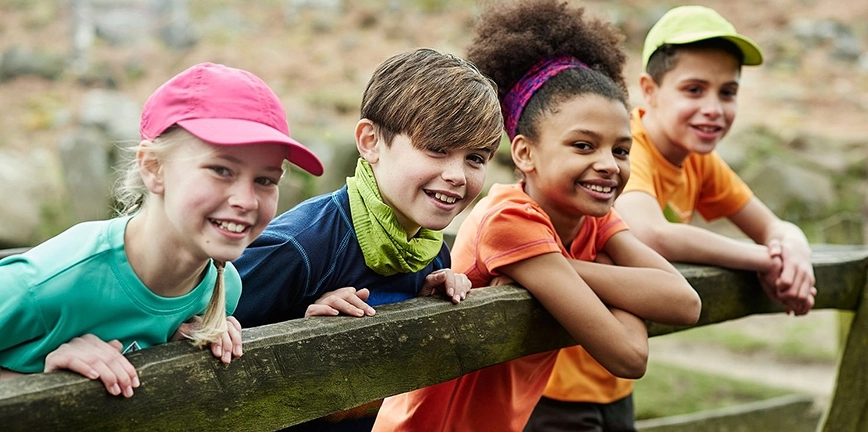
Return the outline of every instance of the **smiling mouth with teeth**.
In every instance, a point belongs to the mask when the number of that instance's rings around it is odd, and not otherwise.
[[[603,193],[609,193],[611,192],[613,188],[612,187],[596,185],[590,184],[592,185],[584,185],[582,186],[590,190]]]
[[[716,132],[721,129],[721,128],[713,126],[696,126],[697,129],[703,132],[712,133],[712,132]]]
[[[231,222],[213,220],[213,224],[214,223],[222,229],[232,232],[239,233],[243,232],[247,229],[247,225],[238,224]]]
[[[438,200],[445,203],[451,204],[456,202],[457,198],[445,195],[446,194],[438,193],[434,193],[433,196]]]

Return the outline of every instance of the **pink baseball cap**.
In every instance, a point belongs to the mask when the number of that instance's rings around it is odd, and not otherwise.
[[[314,153],[290,136],[285,111],[279,98],[259,77],[247,71],[211,63],[202,63],[193,66],[175,76],[158,88],[144,103],[140,126],[140,135],[143,140],[153,140],[172,126],[176,124],[203,141],[219,145],[241,145],[271,143],[287,145],[286,159],[315,176],[321,175],[324,171],[322,163]]]

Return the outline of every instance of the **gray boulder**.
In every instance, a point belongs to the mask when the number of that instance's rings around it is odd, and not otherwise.
[[[35,149],[27,154],[0,147],[0,187],[2,199],[0,203],[0,248],[31,246],[46,234],[43,230],[64,227],[62,210],[63,198],[59,167],[56,159],[49,150]]]

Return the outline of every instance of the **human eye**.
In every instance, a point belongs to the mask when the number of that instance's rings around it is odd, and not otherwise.
[[[467,156],[467,160],[476,165],[484,165],[488,162],[488,157],[486,157],[478,153],[472,153]]]
[[[585,152],[593,149],[593,147],[590,143],[586,142],[574,142],[570,145],[577,150]]]
[[[720,93],[723,98],[728,100],[735,99],[737,95],[739,89],[735,88],[723,88]]]
[[[630,148],[626,147],[617,147],[613,149],[613,154],[617,156],[618,157],[625,158],[629,157],[630,152]]]
[[[212,165],[214,166],[209,166],[208,169],[209,169],[220,177],[227,177],[231,175],[232,173],[230,169],[226,167],[218,165]]]
[[[687,94],[693,96],[698,96],[702,94],[703,90],[701,86],[695,85],[691,85],[684,87],[683,91]]]
[[[267,177],[259,177],[254,181],[258,184],[264,186],[273,186],[278,184],[279,180],[279,178]]]

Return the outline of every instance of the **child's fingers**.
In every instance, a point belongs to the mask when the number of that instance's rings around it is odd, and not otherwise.
[[[364,288],[357,290],[355,294],[357,298],[361,299],[362,301],[366,302],[369,297],[370,293],[369,289],[365,288]]]
[[[137,372],[128,359],[121,354],[122,345],[117,341],[106,342],[93,335],[89,334],[71,340],[51,353],[46,357],[45,372],[50,372],[62,369],[66,369],[75,372],[92,379],[99,379],[113,396],[123,394],[127,398],[133,395],[133,388],[139,386]]]
[[[375,315],[375,310],[365,302],[370,294],[369,290],[365,288],[358,290],[352,287],[343,287],[325,294],[315,301],[313,305],[309,306],[305,316],[324,316],[328,315],[332,316],[342,313],[353,316]]]
[[[101,381],[108,392],[114,396],[122,395],[123,391],[116,376],[108,365],[104,363],[97,363],[99,364],[87,365],[94,369],[98,375],[97,379]],[[76,359],[69,366],[69,370],[76,371],[79,367],[79,362],[84,363],[81,359]]]
[[[371,316],[375,314],[375,310],[371,307],[363,300],[356,295],[354,290],[353,295],[346,295],[346,293],[324,297],[318,300],[315,305],[329,307],[324,309],[319,307],[311,309],[313,304],[307,309],[312,315],[305,314],[309,316],[336,315],[342,313],[348,315],[360,317],[367,315]]]
[[[104,363],[110,370],[114,380],[120,388],[124,396],[128,398],[133,395],[133,388],[138,387],[139,383],[137,372],[134,367],[129,361],[121,352],[123,346],[119,341],[113,340],[105,343],[93,335],[85,335],[92,337],[91,341],[101,348],[106,347],[99,351],[100,359],[100,363]],[[105,375],[101,373],[101,380]]]
[[[327,304],[341,313],[354,316],[374,315],[374,310],[363,299],[359,297],[358,292],[354,289],[351,291],[347,291],[343,292],[339,295],[330,296],[323,299],[323,303]]]
[[[446,289],[448,289],[448,276],[447,269],[442,269],[433,272],[427,275],[423,284],[423,286],[419,293],[419,296],[427,296],[435,294],[437,292],[437,288],[442,286]]]
[[[232,315],[227,318],[227,324],[232,344],[232,353],[235,358],[239,357],[243,355],[242,342],[242,328],[239,322]]]
[[[461,273],[456,273],[454,280],[454,286],[452,298],[454,304],[456,304],[465,299],[467,295],[471,288],[471,284],[468,277]]]
[[[771,239],[767,245],[767,247],[769,250],[769,255],[772,257],[779,257],[783,254],[783,249],[780,240],[776,239]]]
[[[218,343],[220,344],[220,353],[219,357],[221,361],[225,364],[230,364],[232,357],[232,340],[230,334],[228,330],[221,335],[221,339]]]
[[[456,290],[456,286],[458,282],[456,279],[456,273],[449,271],[443,271],[443,282],[446,296],[454,299],[455,294]]]
[[[340,312],[330,306],[323,304],[313,304],[308,306],[305,313],[305,318],[317,316],[332,316],[339,315]]]
[[[111,362],[108,365],[114,375],[114,378],[121,390],[124,396],[128,398],[132,396],[133,394],[134,383],[138,385],[138,379],[135,370],[126,358],[122,356],[120,358],[116,358]]]
[[[780,291],[785,291],[789,289],[794,283],[796,276],[796,269],[794,264],[785,260],[784,260],[781,272],[777,280],[776,285]]]
[[[361,298],[355,295],[342,299],[332,306],[344,313],[356,316],[362,316],[366,315],[371,316],[375,314],[375,310],[370,306]]]

